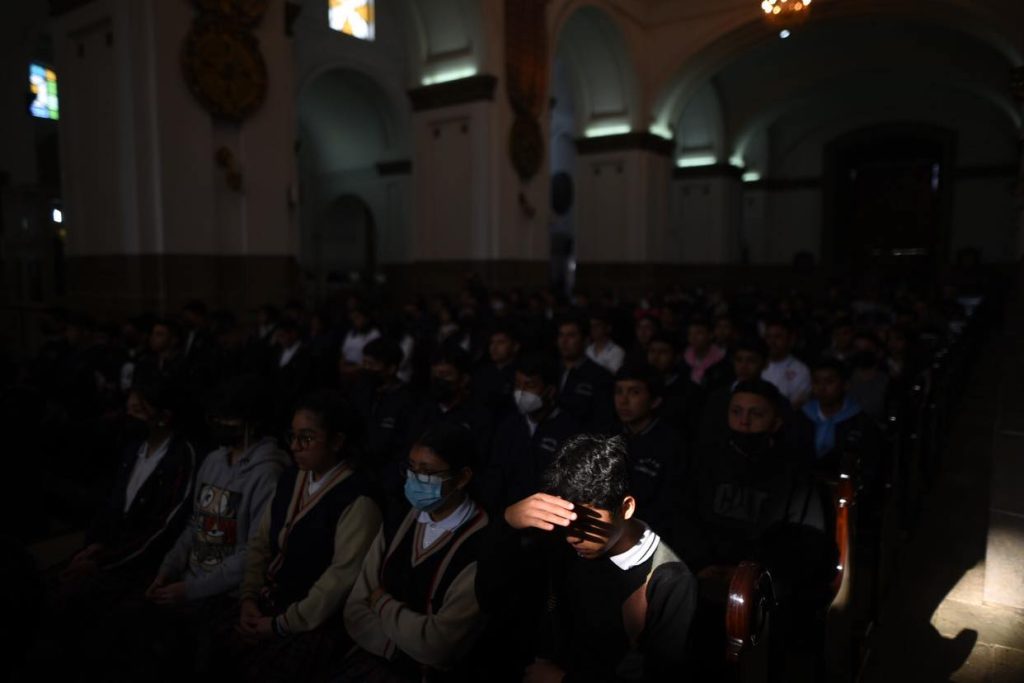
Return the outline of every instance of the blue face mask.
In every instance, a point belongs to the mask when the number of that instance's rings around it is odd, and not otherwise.
[[[432,476],[428,477],[429,481],[423,483],[413,476],[407,476],[404,488],[404,494],[411,505],[418,510],[425,512],[430,512],[439,508],[446,498],[442,493],[443,481],[440,477]]]

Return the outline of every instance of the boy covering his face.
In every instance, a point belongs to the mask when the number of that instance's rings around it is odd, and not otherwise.
[[[527,667],[527,681],[653,681],[670,680],[680,674],[689,628],[696,606],[696,581],[688,569],[654,531],[638,518],[637,502],[630,490],[628,461],[623,439],[581,434],[564,444],[546,476],[547,493],[537,493],[505,509],[504,518],[508,528],[534,535],[534,545],[543,549],[548,576],[549,593],[542,636],[534,647],[535,658]],[[511,574],[516,564],[490,556]]]

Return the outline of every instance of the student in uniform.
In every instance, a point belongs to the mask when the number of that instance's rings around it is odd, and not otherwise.
[[[516,361],[520,351],[520,340],[514,327],[508,321],[498,321],[491,329],[489,336],[486,359],[478,365],[473,375],[471,392],[475,401],[490,411],[493,424],[498,425],[507,417],[516,412],[513,400]]]
[[[802,408],[801,417],[813,441],[813,468],[829,481],[837,479],[841,470],[858,477],[858,481],[871,495],[875,495],[884,446],[881,432],[874,418],[865,413],[855,398],[849,396],[848,387],[850,371],[844,363],[833,357],[824,357],[815,364],[812,374],[812,398]]]
[[[574,316],[561,319],[557,327],[557,345],[561,366],[561,373],[558,398],[560,407],[571,415],[585,428],[598,430],[607,429],[613,420],[612,399],[612,375],[585,354],[588,325],[584,319]]]
[[[446,343],[436,352],[431,362],[429,396],[414,413],[410,421],[409,436],[413,442],[436,425],[443,422],[460,425],[471,431],[476,442],[476,459],[473,465],[481,469],[485,465],[490,454],[493,425],[489,411],[472,400],[471,391],[471,358],[465,350],[456,344]]]
[[[704,405],[699,436],[701,443],[710,443],[719,439],[728,431],[728,407],[734,387],[741,382],[760,378],[762,373],[767,366],[767,347],[760,337],[750,335],[740,339],[735,343],[732,358],[734,380],[709,393]]]
[[[484,622],[476,594],[475,580],[483,533],[489,523],[487,514],[468,492],[473,477],[474,441],[466,429],[456,424],[440,423],[418,439],[409,452],[404,492],[412,509],[397,526],[387,525],[376,536],[344,609],[344,624],[358,647],[343,665],[337,681],[355,683],[369,680],[416,681],[481,680],[467,674],[468,656]]]
[[[647,525],[630,486],[628,457],[623,439],[582,434],[564,444],[546,477],[546,493],[537,493],[504,510],[505,535],[495,552],[487,554],[480,591],[502,591],[520,572],[519,558],[530,545],[544,556],[547,599],[525,680],[538,682],[581,681],[673,681],[685,675],[689,627],[696,608],[696,581],[690,571],[654,530]]]
[[[61,576],[61,589],[66,594],[92,590],[106,584],[114,591],[140,590],[151,577],[164,555],[180,533],[190,511],[197,461],[195,452],[190,442],[177,428],[176,420],[182,408],[183,395],[174,382],[157,378],[149,383],[133,387],[129,393],[126,410],[130,430],[138,433],[131,436],[107,502],[96,516],[86,534],[86,544],[73,558]]]
[[[612,316],[603,309],[594,309],[590,314],[590,342],[586,347],[586,356],[614,375],[622,366],[625,359],[625,350],[612,339]]]
[[[228,639],[234,651],[232,672],[247,680],[320,680],[333,671],[340,656],[350,646],[340,613],[360,570],[364,558],[380,527],[381,512],[370,497],[368,483],[356,469],[358,417],[336,392],[325,391],[305,397],[296,405],[289,439],[296,466],[286,470],[278,480],[274,496],[264,512],[255,536],[250,540],[241,591],[240,611],[235,610],[238,637]]]
[[[799,409],[809,397],[811,389],[809,368],[792,354],[796,339],[796,333],[792,324],[785,320],[777,319],[767,323],[764,336],[768,351],[768,365],[762,373],[762,378],[776,386],[781,393],[795,409]]]
[[[552,360],[540,354],[527,354],[516,365],[514,398],[518,413],[507,418],[497,430],[490,464],[481,484],[481,500],[489,509],[499,511],[507,506],[540,490],[543,475],[563,442],[582,431],[576,419],[560,408],[557,402],[559,370]]]
[[[646,361],[658,374],[662,385],[662,403],[660,407],[660,416],[673,427],[689,442],[695,440],[703,401],[703,390],[691,380],[681,363],[679,342],[674,336],[660,332],[651,337],[647,348]]]
[[[688,344],[683,354],[683,362],[688,372],[690,380],[695,384],[702,387],[717,386],[726,381],[729,373],[728,367],[724,362],[726,355],[726,351],[715,344],[710,320],[702,316],[696,314],[688,321],[687,336]]]
[[[662,401],[662,387],[656,371],[648,365],[628,364],[617,373],[615,384],[615,408],[620,425],[617,431],[625,442],[628,456],[631,489],[639,507],[644,510],[645,521],[663,538],[671,538],[674,510],[685,469],[683,440],[677,431],[658,416],[657,411]]]
[[[398,343],[387,337],[382,337],[369,342],[363,349],[362,369],[351,390],[352,402],[365,428],[362,466],[369,477],[378,497],[384,496],[382,502],[389,510],[394,499],[401,496],[396,470],[397,463],[403,458],[410,438],[410,420],[418,401],[408,385],[401,381],[398,374],[403,355]]]

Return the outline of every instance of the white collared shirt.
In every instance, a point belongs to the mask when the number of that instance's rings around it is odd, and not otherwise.
[[[282,351],[279,360],[279,367],[285,367],[290,362],[301,346],[301,341],[296,341],[293,345]]]
[[[126,487],[125,496],[124,512],[128,511],[138,492],[154,471],[168,451],[171,437],[167,437],[150,455],[148,451],[148,442],[143,442],[139,449],[138,454]]]
[[[344,461],[339,463],[323,474],[316,481],[312,475],[307,479],[307,496],[312,497],[323,487],[324,483],[330,479],[338,469],[345,465]]]
[[[645,562],[653,555],[660,543],[660,537],[649,528],[645,523],[641,522],[645,530],[636,544],[624,552],[608,558],[624,572]]]
[[[595,343],[589,344],[586,349],[586,355],[596,363],[606,369],[613,374],[617,373],[624,361],[625,355],[624,349],[609,339],[601,350],[597,350]]]
[[[429,547],[441,536],[446,533],[453,533],[474,515],[476,511],[476,505],[468,496],[453,512],[441,520],[435,521],[430,517],[430,513],[423,511],[418,514],[417,522],[424,525],[424,531],[422,539],[422,549]]]
[[[349,331],[343,341],[342,348],[342,355],[345,361],[352,364],[361,364],[363,357],[363,348],[370,342],[380,337],[380,331],[376,328],[373,328],[360,332],[354,329]]]
[[[528,416],[524,415],[525,420],[527,424],[528,429],[531,439],[535,433],[539,423],[534,421]]]

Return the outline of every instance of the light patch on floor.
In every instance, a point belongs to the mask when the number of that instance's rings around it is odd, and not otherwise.
[[[1021,683],[1024,679],[1024,611],[983,602],[985,567],[983,560],[966,573],[938,607],[932,617],[931,624],[944,637],[953,638],[963,629],[977,630],[978,640],[969,657],[950,679],[955,683]]]

